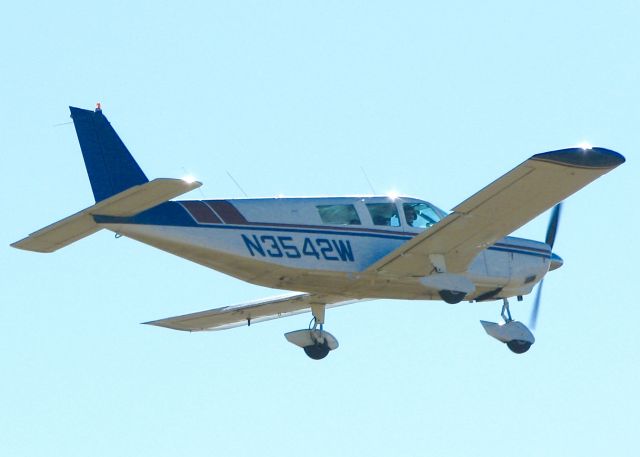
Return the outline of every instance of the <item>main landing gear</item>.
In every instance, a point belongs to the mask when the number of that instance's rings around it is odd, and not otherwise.
[[[501,315],[505,323],[501,324],[485,321],[480,321],[486,332],[494,338],[506,344],[511,351],[515,353],[520,354],[528,351],[531,346],[535,341],[533,334],[525,325],[518,321],[514,321],[511,316],[508,300],[504,297]]]
[[[319,304],[317,305],[312,305],[312,310],[313,316],[308,329],[306,329],[290,332],[285,334],[285,338],[290,342],[302,348],[311,359],[318,360],[325,358],[331,350],[335,350],[338,346],[338,342],[336,338],[328,332],[323,329],[325,309],[325,304]]]

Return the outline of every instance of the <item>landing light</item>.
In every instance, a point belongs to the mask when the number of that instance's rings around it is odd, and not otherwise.
[[[592,149],[592,145],[586,142],[582,142],[578,144],[578,147],[585,151],[588,150]]]
[[[190,184],[191,184],[197,181],[197,180],[194,176],[190,175],[188,175],[181,178],[185,183]]]

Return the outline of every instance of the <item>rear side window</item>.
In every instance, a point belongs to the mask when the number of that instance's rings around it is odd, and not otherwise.
[[[319,205],[317,208],[322,222],[326,224],[339,225],[362,225],[354,205]]]
[[[393,203],[372,203],[366,205],[373,221],[374,225],[398,227],[400,226],[400,221],[396,205]]]

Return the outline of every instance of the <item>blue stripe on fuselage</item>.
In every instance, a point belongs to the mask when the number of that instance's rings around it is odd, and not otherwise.
[[[159,225],[185,227],[197,227],[211,229],[263,231],[290,233],[297,233],[350,236],[391,239],[396,240],[409,240],[418,234],[408,233],[404,235],[396,233],[384,233],[380,231],[353,230],[349,228],[337,229],[333,227],[329,229],[299,225],[292,226],[286,225],[279,226],[246,224],[239,225],[223,224],[200,224],[195,221],[182,206],[175,202],[166,202],[155,207],[131,217],[122,217],[94,215],[94,219],[97,223],[114,224]],[[490,250],[514,253],[546,258],[550,258],[551,254],[550,250],[515,244],[508,244],[502,241],[486,249]]]

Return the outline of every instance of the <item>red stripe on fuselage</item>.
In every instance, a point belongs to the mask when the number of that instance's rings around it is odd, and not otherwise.
[[[180,202],[183,206],[198,223],[209,224],[220,224],[222,221],[216,215],[209,206],[200,201],[183,201]]]
[[[227,201],[221,200],[214,201],[204,201],[204,203],[214,210],[222,219],[226,224],[245,224],[248,222],[244,216],[233,205]]]

